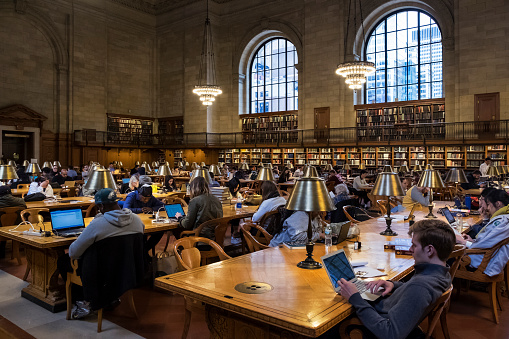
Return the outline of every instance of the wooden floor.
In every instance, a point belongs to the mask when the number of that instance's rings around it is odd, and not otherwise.
[[[184,318],[184,300],[182,296],[166,294],[146,288],[134,290],[134,297],[139,319],[134,319],[126,302],[124,302],[113,311],[105,312],[104,317],[114,323],[145,338],[181,338]],[[460,299],[455,298],[457,293],[453,292],[453,298],[448,317],[448,321],[451,339],[458,339],[509,338],[509,298],[503,298],[502,304],[505,310],[500,313],[500,324],[495,325],[492,319],[487,293],[472,290],[461,293]],[[208,330],[204,315],[193,315],[191,326],[188,338],[208,338]],[[21,279],[25,271],[26,262],[23,257],[23,265],[18,266],[16,260],[0,259],[0,269]],[[164,239],[159,243],[164,244]]]

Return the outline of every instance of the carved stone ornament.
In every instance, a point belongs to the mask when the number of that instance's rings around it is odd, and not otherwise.
[[[23,105],[17,104],[0,109],[0,120],[2,125],[11,126],[15,126],[17,129],[21,127],[31,127],[42,128],[43,122],[48,119],[39,113]]]

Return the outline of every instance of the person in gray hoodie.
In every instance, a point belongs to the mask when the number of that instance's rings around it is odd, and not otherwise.
[[[144,233],[144,225],[140,218],[130,210],[120,208],[117,202],[118,200],[115,191],[109,188],[105,188],[98,191],[95,195],[95,202],[99,212],[76,240],[69,246],[69,253],[62,256],[58,259],[57,266],[62,277],[66,282],[67,276],[67,272],[73,272],[70,259],[79,259],[92,244],[106,238],[138,233]],[[72,314],[73,319],[82,318],[90,313],[90,308],[87,302],[83,301],[77,301],[76,306]],[[79,286],[73,285],[73,296],[78,300],[83,296],[82,291]]]
[[[424,333],[418,328],[419,322],[430,305],[434,303],[451,285],[451,278],[446,261],[453,250],[455,245],[455,235],[450,226],[441,220],[425,219],[417,222],[410,227],[409,233],[412,237],[412,245],[410,249],[415,261],[415,272],[413,277],[407,282],[379,280],[367,283],[367,288],[373,293],[378,293],[379,289],[383,289],[380,298],[372,304],[362,298],[354,284],[343,279],[337,282],[341,289],[340,293],[355,308],[357,316],[366,328],[378,338],[402,339],[409,337],[415,338]]]

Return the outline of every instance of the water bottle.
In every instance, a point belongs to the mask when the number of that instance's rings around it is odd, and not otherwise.
[[[458,225],[457,230],[461,233],[463,230],[463,213],[459,212],[460,213],[457,213],[458,220],[457,223]]]
[[[242,202],[238,202],[235,204],[235,208],[236,214],[241,214],[242,212]]]
[[[466,195],[465,198],[465,202],[466,208],[470,210],[471,208],[471,197],[470,195]]]
[[[331,224],[327,224],[326,228],[325,226],[325,232],[324,230],[325,236],[325,246],[332,246],[332,229],[330,225]]]

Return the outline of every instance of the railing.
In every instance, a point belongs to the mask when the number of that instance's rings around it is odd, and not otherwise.
[[[499,120],[495,121],[413,124],[403,124],[362,127],[335,128],[319,130],[302,130],[258,132],[216,133],[186,133],[182,135],[151,135],[129,134],[88,130],[78,130],[74,132],[74,141],[76,145],[95,146],[110,146],[117,145],[129,147],[166,147],[170,148],[179,147],[246,147],[271,146],[283,147],[287,146],[302,147],[316,145],[334,145],[379,142],[387,143],[406,141],[430,142],[437,141],[451,141],[461,143],[476,140],[490,140],[507,143],[509,139],[509,120]]]

